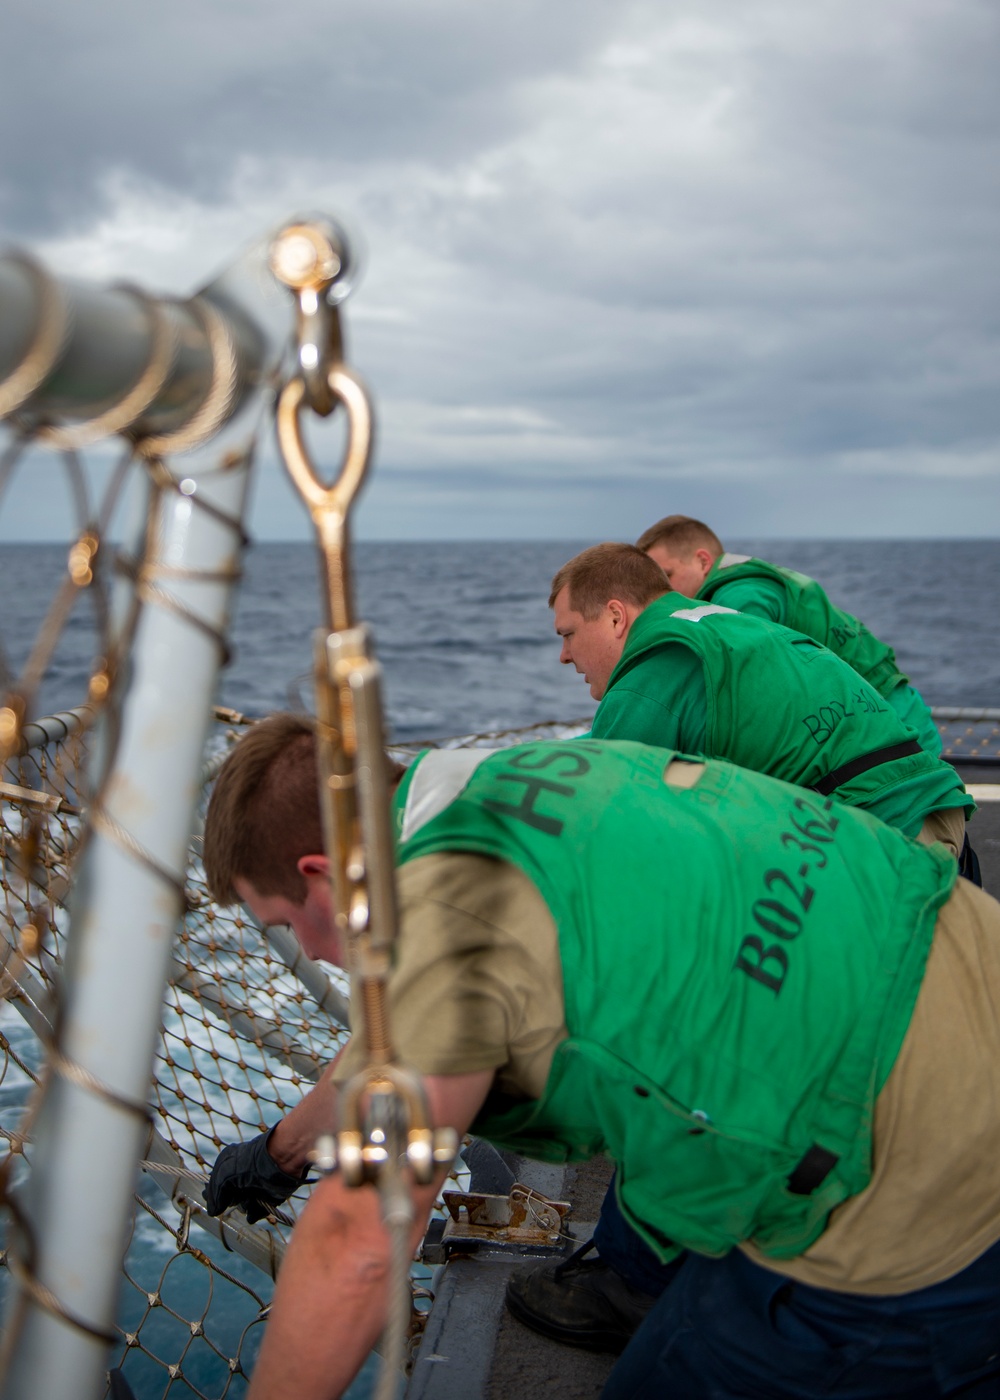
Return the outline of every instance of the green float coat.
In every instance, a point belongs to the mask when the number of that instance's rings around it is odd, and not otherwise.
[[[808,576],[752,557],[724,554],[715,561],[698,594],[698,598],[767,617],[823,644],[849,664],[884,696],[909,679],[898,668],[892,648],[875,637],[859,619],[835,607],[819,584]],[[775,616],[776,595],[783,594],[782,616]],[[756,597],[760,599],[759,609],[753,605]],[[738,593],[731,585],[741,584]],[[726,598],[717,595],[726,589]]]
[[[636,618],[592,724],[592,737],[636,740],[708,755],[808,787],[853,759],[914,737],[884,698],[843,661],[811,639],[761,619],[669,593],[654,601]],[[971,815],[974,805],[952,767],[923,751],[876,766],[842,784],[835,793],[840,800],[864,808],[913,837],[933,810],[964,807]]]
[[[924,750],[936,758],[942,751],[941,738],[926,703],[897,666],[893,649],[872,635],[858,618],[833,606],[822,587],[810,577],[753,557],[725,553],[716,560],[697,596],[781,624],[826,645],[866,679],[887,699],[905,723],[911,724]]]
[[[524,871],[545,899],[558,929],[568,1038],[559,1044],[541,1100],[485,1105],[474,1131],[515,1150],[553,1162],[607,1153],[618,1164],[620,1204],[631,1223],[664,1260],[685,1247],[716,1256],[747,1239],[775,1258],[799,1254],[821,1234],[829,1210],[869,1181],[873,1105],[903,1041],[921,983],[937,914],[956,878],[955,862],[939,848],[922,848],[866,815],[726,763],[710,762],[692,789],[668,788],[662,777],[674,754],[642,745],[583,740],[527,745],[490,754],[471,773],[456,754],[428,754],[411,769],[395,799],[400,863],[440,850],[473,852],[509,861]],[[788,1189],[798,1165],[818,1154],[832,1166],[807,1195]]]

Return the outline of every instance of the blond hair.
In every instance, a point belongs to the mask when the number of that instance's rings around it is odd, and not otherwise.
[[[723,544],[711,529],[702,522],[684,515],[671,515],[663,518],[644,532],[636,542],[636,547],[644,552],[658,545],[664,545],[670,553],[680,558],[686,558],[699,548],[709,550],[716,558],[724,552]]]

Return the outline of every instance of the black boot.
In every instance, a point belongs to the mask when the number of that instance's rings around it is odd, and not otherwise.
[[[602,1260],[583,1258],[595,1247],[592,1239],[561,1263],[521,1268],[513,1274],[507,1286],[506,1305],[517,1319],[537,1332],[565,1343],[594,1351],[622,1352],[657,1298],[634,1287]]]

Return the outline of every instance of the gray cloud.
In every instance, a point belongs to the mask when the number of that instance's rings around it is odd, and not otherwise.
[[[207,4],[194,0],[138,8],[128,0],[97,0],[91,5],[14,6],[4,24],[9,70],[0,93],[0,120],[21,139],[8,146],[0,188],[13,225],[30,233],[51,230],[99,208],[101,174],[123,170],[211,199],[240,156],[333,158],[333,167],[425,156],[447,163],[502,135],[516,119],[516,84],[574,59],[610,28],[612,10],[595,0],[573,5],[573,22],[523,0],[490,12],[457,4],[414,4],[407,0],[375,0],[364,7],[299,0],[281,6],[269,0]]]
[[[997,250],[1000,239],[1000,84],[996,83],[1000,13],[991,0],[814,0],[680,0],[676,5],[518,2],[493,12],[447,0],[379,0],[366,7],[311,2],[180,5],[141,13],[119,1],[44,13],[21,6],[7,20],[6,50],[19,56],[0,92],[0,119],[17,133],[0,172],[0,202],[12,231],[33,235],[58,267],[184,289],[259,230],[299,206],[347,209],[368,243],[368,276],[348,308],[352,352],[381,401],[381,474],[361,518],[367,533],[587,535],[632,534],[667,509],[726,510],[731,533],[994,533],[1000,529]],[[260,528],[279,536],[303,530],[294,503],[270,466],[258,491]]]

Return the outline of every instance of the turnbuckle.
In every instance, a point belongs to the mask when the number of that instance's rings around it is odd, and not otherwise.
[[[316,532],[323,575],[324,628],[316,636],[317,750],[323,820],[330,857],[334,920],[340,946],[349,958],[370,919],[366,854],[358,801],[356,698],[360,689],[378,684],[377,667],[371,656],[367,632],[355,627],[349,544],[349,514],[366,476],[373,447],[373,416],[365,386],[344,363],[339,307],[331,293],[351,266],[345,236],[330,222],[299,222],[286,227],[272,244],[270,264],[275,276],[292,290],[297,300],[296,354],[297,372],[284,386],[277,402],[276,423],[280,450],[291,480],[308,510]],[[347,414],[347,441],[341,468],[332,483],[323,482],[303,441],[301,418],[304,407],[326,417],[340,404]]]
[[[369,629],[355,620],[351,579],[349,516],[368,469],[374,441],[370,401],[362,382],[345,363],[338,299],[351,265],[345,237],[333,224],[299,222],[286,227],[272,245],[271,268],[297,297],[297,371],[280,392],[276,414],[279,445],[287,470],[315,526],[324,577],[325,626],[316,636],[317,755],[324,831],[330,863],[334,931],[363,1002],[368,1066],[341,1090],[338,1133],[321,1136],[311,1157],[320,1171],[338,1168],[349,1186],[392,1178],[404,1157],[418,1182],[429,1183],[437,1167],[452,1160],[459,1144],[453,1129],[432,1130],[420,1077],[393,1063],[386,989],[396,931],[395,870],[382,723],[381,668],[372,653]],[[339,474],[329,484],[321,479],[302,440],[301,420],[304,407],[326,417],[340,405],[347,415],[347,440]]]
[[[339,1169],[347,1185],[356,1186],[376,1180],[387,1163],[405,1158],[418,1185],[430,1184],[438,1167],[452,1163],[459,1146],[458,1134],[451,1128],[432,1129],[428,1122],[425,1096],[418,1076],[398,1065],[382,1065],[371,1073],[358,1074],[340,1091],[340,1133],[321,1135],[309,1158],[318,1171],[327,1173]],[[367,1095],[366,1132],[359,1129],[362,1095]]]

